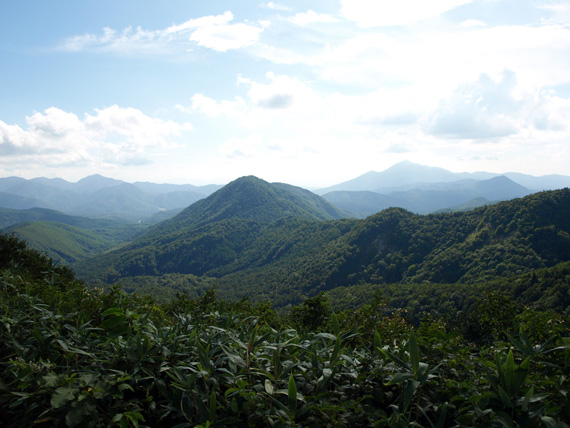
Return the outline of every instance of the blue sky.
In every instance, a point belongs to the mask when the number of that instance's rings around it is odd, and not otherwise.
[[[400,0],[280,1],[124,1],[92,0],[72,1],[0,1],[0,176],[60,177],[72,182],[94,173],[124,180],[221,185],[246,174],[307,187],[324,187],[350,179],[372,170],[381,171],[402,160],[459,171],[521,172],[537,175],[556,173],[570,175],[570,1],[549,0]]]

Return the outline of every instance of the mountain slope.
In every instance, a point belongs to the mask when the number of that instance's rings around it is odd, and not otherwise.
[[[5,233],[13,233],[28,244],[29,247],[46,254],[55,261],[62,261],[69,264],[93,256],[117,246],[121,242],[114,236],[104,235],[88,230],[68,225],[63,223],[38,221],[31,223],[20,223],[6,229]]]
[[[257,221],[264,223],[271,222],[283,217],[291,216],[300,217],[312,220],[328,220],[348,217],[346,213],[342,212],[320,197],[304,189],[280,183],[272,184],[253,176],[246,176],[233,181],[208,197],[197,202],[188,207],[172,219],[158,226],[157,231],[162,234],[171,229],[177,230],[181,227],[197,227],[205,224],[227,219],[240,219]]]
[[[281,184],[271,184],[252,176],[237,179],[208,197],[193,204],[172,218],[156,225],[138,239],[116,251],[76,266],[79,273],[92,274],[99,269],[98,277],[111,278],[136,275],[152,275],[168,273],[185,273],[199,275],[238,269],[250,263],[243,260],[247,251],[257,246],[256,241],[264,236],[272,223],[283,220],[280,227],[291,230],[289,226],[299,221],[317,223],[327,219],[336,219],[347,216],[320,197],[297,187]]]
[[[299,302],[305,297],[336,288],[366,284],[378,285],[404,282],[457,283],[471,284],[501,278],[507,278],[570,260],[570,223],[566,220],[570,208],[570,189],[543,192],[462,213],[431,215],[418,215],[399,208],[391,208],[362,220],[348,219],[319,221],[306,217],[285,215],[302,208],[291,206],[273,193],[275,186],[247,176],[197,204],[202,210],[190,207],[176,217],[159,225],[140,238],[118,250],[77,265],[79,274],[84,278],[110,282],[130,277],[132,284],[148,275],[187,274],[216,279],[217,290],[223,298],[234,299],[247,296],[254,299],[271,299],[278,306]]]
[[[570,225],[565,218],[570,209],[570,190],[563,190],[540,193],[463,213],[419,216],[398,208],[385,210],[364,220],[355,221],[347,232],[298,256],[295,248],[290,249],[288,255],[262,269],[256,268],[236,272],[217,280],[218,291],[232,290],[226,297],[255,296],[260,293],[280,305],[298,302],[306,297],[337,288],[361,284],[420,283],[482,283],[499,278],[507,278],[570,260]],[[311,242],[311,236],[306,236],[304,241]]]
[[[0,228],[6,233],[13,233],[27,242],[30,247],[38,251],[47,252],[49,256],[56,260],[61,259],[68,263],[72,263],[118,246],[133,239],[146,228],[142,225],[133,224],[129,222],[106,219],[101,219],[67,215],[60,212],[41,208],[35,208],[23,210],[12,210],[0,208]]]

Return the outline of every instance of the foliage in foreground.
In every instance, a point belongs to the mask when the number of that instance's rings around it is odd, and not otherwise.
[[[158,306],[153,300],[125,294],[115,289],[107,293],[86,290],[66,269],[53,266],[50,261],[22,247],[1,267],[0,298],[0,418],[5,426],[172,427],[201,426],[290,426],[461,427],[478,426],[565,427],[570,417],[570,403],[567,392],[570,357],[569,320],[565,316],[520,308],[498,296],[489,296],[475,310],[449,325],[440,320],[426,320],[415,328],[399,313],[388,314],[380,298],[352,312],[330,313],[325,295],[318,295],[292,311],[288,317],[280,317],[266,304],[218,302],[213,290],[194,300],[182,297],[166,306]],[[475,345],[468,336],[488,338]],[[495,318],[499,306],[504,316]]]

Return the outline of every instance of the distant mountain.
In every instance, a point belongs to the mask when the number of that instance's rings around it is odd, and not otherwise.
[[[365,217],[376,213],[390,207],[400,207],[415,213],[424,214],[463,204],[477,198],[483,198],[492,201],[508,200],[525,196],[532,192],[502,175],[486,180],[463,180],[455,182],[424,184],[414,189],[403,191],[393,191],[387,194],[365,191],[339,191],[323,194],[324,198],[339,208],[352,213],[359,217]]]
[[[364,218],[391,207],[397,207],[402,205],[402,199],[370,191],[333,191],[322,195],[322,197],[337,207],[346,211],[359,218]]]
[[[184,184],[180,185],[174,184],[161,184],[146,182],[137,182],[132,183],[141,190],[145,192],[157,194],[178,193],[192,192],[198,195],[208,195],[223,187],[222,185],[216,185],[196,186],[189,184]]]
[[[487,206],[497,202],[490,201],[482,197],[476,198],[459,205],[442,209],[434,212],[433,214],[437,214],[457,212],[461,212],[470,211],[474,209]]]
[[[56,222],[87,229],[95,229],[105,227],[114,226],[118,224],[124,225],[129,223],[125,221],[121,222],[105,219],[99,219],[68,215],[54,210],[36,207],[28,209],[18,210],[0,208],[0,228],[3,229],[18,223],[41,221],[46,222]]]
[[[363,175],[356,178],[327,188],[320,189],[315,193],[323,194],[335,191],[374,191],[378,193],[386,193],[387,191],[400,190],[402,186],[410,185],[420,183],[429,183],[448,182],[469,179],[489,179],[497,174],[487,173],[453,173],[442,168],[419,165],[408,161],[398,163],[382,172],[371,171]]]
[[[464,180],[484,180],[503,175],[515,182],[533,191],[560,189],[566,187],[570,187],[570,176],[554,175],[539,177],[517,173],[511,173],[499,174],[486,172],[464,173],[454,173],[442,168],[420,165],[407,161],[403,161],[381,172],[371,171],[354,179],[329,187],[317,190],[316,193],[321,195],[335,191],[372,191],[385,194],[395,191],[402,191],[420,187],[428,183],[443,183]]]
[[[70,214],[87,216],[127,218],[131,221],[137,221],[149,218],[154,215],[161,212],[163,217],[169,212],[182,209],[214,192],[222,186],[215,185],[201,186],[146,183],[137,182],[132,184],[98,175],[83,178],[76,183],[71,183],[61,179],[38,178],[27,180],[16,177],[0,178],[0,207],[14,209],[24,209],[36,207],[48,208]]]
[[[10,193],[4,192],[0,192],[0,207],[19,210],[20,209],[26,209],[36,207],[48,208],[51,206],[49,204],[37,198],[21,196],[17,194]]]
[[[125,183],[123,181],[105,177],[98,174],[95,174],[84,178],[80,180],[73,186],[76,190],[89,193],[98,191],[103,189],[120,185]]]
[[[552,190],[570,187],[570,177],[562,175],[549,175],[537,177],[518,173],[511,172],[503,174],[504,175],[517,183],[534,191]]]

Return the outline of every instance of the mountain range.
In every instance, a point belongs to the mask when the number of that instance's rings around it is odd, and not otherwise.
[[[382,172],[371,171],[350,181],[314,191],[344,212],[345,216],[363,218],[389,207],[401,207],[416,213],[424,214],[441,210],[472,208],[500,201],[521,197],[537,191],[557,189],[570,186],[570,177],[558,175],[538,177],[516,173],[497,174],[484,172],[472,173],[454,173],[444,169],[420,165],[403,161]],[[58,178],[37,178],[29,180],[17,177],[0,178],[0,207],[15,210],[25,210],[31,208],[45,208],[76,216],[116,218],[148,224],[154,224],[173,216],[195,202],[208,196],[223,186],[213,184],[204,186],[165,184],[142,182],[129,183],[97,175],[92,175],[74,183]]]
[[[0,178],[0,207],[20,210],[32,208],[45,208],[63,212],[67,214],[95,217],[107,217],[122,218],[134,221],[151,218],[155,214],[171,210],[179,211],[185,207],[207,196],[222,187],[217,185],[197,186],[189,185],[160,184],[144,182],[129,183],[97,175],[93,175],[73,183],[57,178],[53,179],[39,178],[28,180],[17,177]]]
[[[118,283],[132,289],[153,287],[181,289],[183,283],[192,282],[194,293],[197,281],[215,285],[222,297],[229,299],[247,297],[257,300],[270,300],[277,306],[295,304],[318,292],[374,285],[401,283],[477,283],[527,274],[535,269],[548,268],[570,260],[570,226],[566,220],[570,208],[570,189],[547,191],[469,211],[426,216],[415,214],[400,208],[390,208],[364,219],[342,218],[343,214],[314,194],[292,186],[268,183],[255,177],[242,177],[169,219],[150,228],[131,242],[119,248],[73,265],[78,275],[91,283],[109,284]]]

